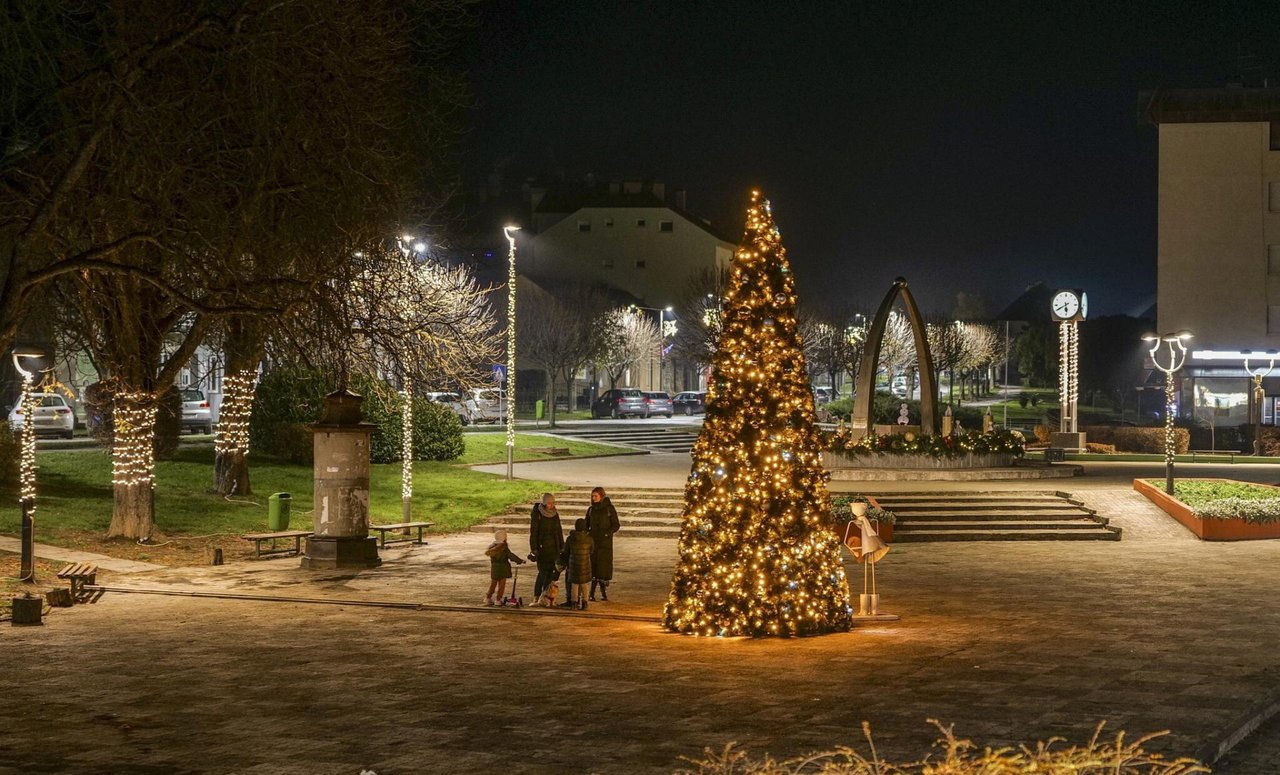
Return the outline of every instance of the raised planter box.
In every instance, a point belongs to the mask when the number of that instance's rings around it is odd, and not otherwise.
[[[935,458],[929,455],[889,454],[853,455],[840,452],[823,452],[823,464],[828,470],[839,469],[901,469],[946,470],[982,468],[1006,468],[1014,465],[1015,456],[1007,453],[973,454],[949,458]]]
[[[1134,479],[1134,489],[1146,497],[1202,540],[1221,541],[1255,540],[1280,538],[1280,523],[1257,524],[1235,519],[1231,520],[1203,519],[1197,517],[1189,506],[1176,498],[1165,493],[1162,486],[1157,486],[1140,479]],[[1203,481],[1234,481],[1221,479],[1207,479]]]

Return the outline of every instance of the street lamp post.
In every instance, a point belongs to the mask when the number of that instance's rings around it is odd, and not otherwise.
[[[15,350],[12,354],[12,362],[22,381],[22,392],[21,403],[23,420],[21,437],[20,470],[21,537],[20,556],[20,580],[27,583],[35,583],[34,546],[34,516],[36,505],[36,488],[35,444],[36,440],[35,418],[36,404],[33,391],[34,372],[22,366],[22,359],[37,359],[43,357],[44,353],[36,350]]]
[[[1255,456],[1262,456],[1261,439],[1263,416],[1263,403],[1265,399],[1265,392],[1263,386],[1263,379],[1271,374],[1274,368],[1277,355],[1275,351],[1267,351],[1262,357],[1266,358],[1268,362],[1265,368],[1259,366],[1256,370],[1250,367],[1249,361],[1252,354],[1247,352],[1244,362],[1245,371],[1252,377],[1253,385],[1253,394],[1254,420],[1255,430],[1253,443]]]
[[[504,382],[504,390],[506,402],[506,420],[507,480],[512,480],[514,476],[515,415],[516,335],[516,243],[514,232],[521,229],[519,225],[509,225],[504,227],[504,234],[509,243],[508,264],[507,354],[507,369]]]
[[[1143,340],[1151,343],[1149,353],[1155,366],[1165,374],[1165,443],[1166,493],[1172,496],[1174,492],[1173,477],[1175,448],[1174,439],[1174,415],[1175,409],[1174,374],[1185,365],[1187,350],[1184,341],[1194,336],[1186,330],[1159,335],[1151,334],[1144,336]],[[1167,364],[1161,361],[1162,356],[1167,359]]]
[[[668,306],[664,308],[654,308],[637,305],[630,305],[634,309],[644,310],[654,312],[658,314],[659,345],[659,372],[657,388],[660,392],[663,388],[662,383],[663,377],[665,340],[666,336],[665,330],[665,316],[668,312],[673,314],[673,323],[675,319],[672,306]],[[651,387],[653,383],[652,366],[652,360],[650,360],[650,383]]]

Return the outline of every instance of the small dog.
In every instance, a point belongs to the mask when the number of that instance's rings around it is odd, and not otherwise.
[[[544,607],[554,607],[558,592],[558,582],[551,582],[544,590],[538,601],[538,605]]]

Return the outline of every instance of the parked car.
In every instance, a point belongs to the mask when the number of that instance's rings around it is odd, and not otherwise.
[[[506,409],[506,399],[502,388],[473,388],[470,406],[473,422],[485,422],[496,423],[504,420]]]
[[[33,426],[37,435],[50,434],[72,439],[75,422],[74,411],[67,399],[57,393],[38,393],[33,396],[38,403],[35,413]],[[8,421],[12,430],[17,431],[22,428],[26,419],[26,414],[19,400],[8,415]]]
[[[706,409],[706,393],[698,391],[689,391],[678,393],[673,400],[673,408],[675,412],[687,415],[705,413]]]
[[[213,432],[214,421],[210,404],[203,392],[197,389],[181,389],[180,394],[182,404],[181,413],[181,424],[183,429],[195,433],[202,432],[207,434]]]
[[[648,408],[641,391],[634,388],[624,388],[606,391],[592,404],[591,411],[592,417],[597,419],[608,416],[616,419],[628,416],[642,417],[647,416]]]
[[[835,393],[834,388],[827,386],[813,386],[813,390],[816,404],[825,404],[830,402],[834,399]]]
[[[464,401],[460,394],[449,392],[430,392],[425,395],[428,401],[444,405],[456,414],[463,425],[468,425],[473,422],[474,408],[474,400],[470,399]]]
[[[673,414],[673,403],[671,398],[668,393],[659,391],[642,393],[646,407],[646,417],[651,417],[657,415],[661,415],[667,418],[671,418]]]

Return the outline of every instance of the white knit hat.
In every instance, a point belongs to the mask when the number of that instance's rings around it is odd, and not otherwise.
[[[499,530],[495,532],[494,537],[495,542],[501,543],[507,541],[507,532],[504,530]]]

